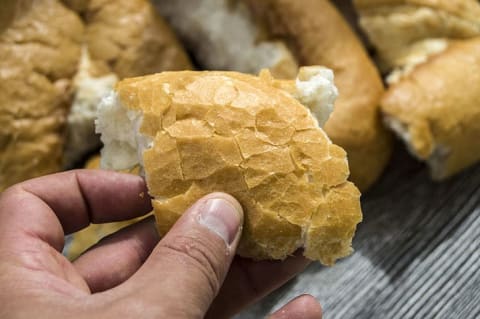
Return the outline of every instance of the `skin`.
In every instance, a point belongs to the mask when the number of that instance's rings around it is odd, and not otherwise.
[[[202,198],[185,213],[165,237],[160,240],[152,218],[147,218],[104,239],[73,262],[68,261],[61,253],[64,245],[64,235],[80,230],[90,224],[124,220],[143,215],[151,210],[150,201],[143,179],[136,176],[98,170],[76,170],[34,179],[13,186],[0,194],[0,305],[0,318],[228,318],[283,284],[304,268],[309,262],[300,256],[293,256],[281,262],[264,261],[256,262],[236,257],[235,252],[241,233],[243,214],[241,207],[235,199],[223,193],[215,193]],[[269,319],[296,318],[318,319],[322,317],[321,308],[317,301],[309,295],[301,295],[268,317]]]

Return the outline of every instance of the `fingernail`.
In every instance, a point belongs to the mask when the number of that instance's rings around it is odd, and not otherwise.
[[[211,198],[206,201],[202,208],[198,219],[199,223],[206,227],[224,240],[228,246],[232,244],[236,237],[242,223],[243,215],[234,205],[227,200],[222,198]]]

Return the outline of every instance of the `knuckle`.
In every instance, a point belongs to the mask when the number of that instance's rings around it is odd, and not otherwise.
[[[207,282],[214,296],[220,288],[222,275],[224,266],[221,261],[222,259],[218,257],[214,244],[203,238],[186,236],[182,235],[183,236],[178,236],[172,241],[165,243],[160,247],[163,251],[159,254],[163,257],[166,255],[182,264],[186,264],[191,270],[199,272]]]

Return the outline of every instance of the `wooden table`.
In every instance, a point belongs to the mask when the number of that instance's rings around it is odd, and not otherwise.
[[[330,269],[317,264],[311,265],[305,272],[263,301],[239,315],[237,319],[262,318],[298,294],[309,293],[321,300],[325,318],[357,319],[370,318],[480,318],[480,164],[445,182],[437,183],[431,181],[424,166],[412,159],[398,144],[395,154],[383,177],[370,192],[362,197],[364,220],[359,226],[354,242],[355,253]]]

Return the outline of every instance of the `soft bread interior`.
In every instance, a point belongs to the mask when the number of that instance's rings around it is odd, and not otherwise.
[[[94,120],[96,117],[96,109],[103,96],[109,93],[119,78],[115,74],[111,73],[101,76],[94,76],[95,71],[87,48],[83,47],[78,71],[74,79],[74,86],[75,95],[70,112],[67,119],[67,138],[64,155],[64,168],[70,168],[77,164],[77,161],[92,151],[99,148],[101,144],[99,136],[95,134]]]
[[[448,40],[443,38],[437,39],[427,39],[416,43],[411,45],[411,46],[405,54],[400,60],[401,66],[396,67],[386,78],[386,82],[390,85],[397,83],[403,78],[407,76],[413,72],[416,67],[428,61],[431,56],[438,54],[446,50],[448,46]]]
[[[206,69],[219,70],[231,70],[253,74],[258,73],[261,69],[268,68],[276,78],[294,78],[297,73],[297,63],[287,46],[282,41],[262,40],[263,31],[254,21],[248,8],[241,1],[221,0],[178,0],[174,1],[166,0],[160,0],[155,2],[160,10],[177,32],[189,49],[195,53],[196,58]]]
[[[391,129],[405,144],[410,154],[419,160],[426,161],[430,170],[433,179],[438,180],[445,178],[446,174],[446,169],[445,167],[446,159],[450,153],[450,149],[443,145],[437,143],[433,144],[431,149],[428,151],[426,156],[419,153],[420,151],[416,146],[414,142],[416,139],[412,137],[409,126],[397,118],[389,115],[385,115],[384,118],[385,125]]]
[[[294,93],[294,97],[305,106],[307,106],[314,115],[318,122],[321,128],[324,126],[333,110],[335,101],[338,95],[338,90],[334,83],[334,73],[329,68],[312,66],[314,67],[304,67],[300,68],[296,81],[296,92]]]
[[[123,106],[116,93],[113,91],[104,97],[98,107],[97,118],[95,122],[96,126],[96,133],[101,134],[101,140],[104,145],[101,151],[101,167],[105,169],[122,170],[131,168],[140,165],[141,169],[143,165],[143,151],[151,147],[152,143],[151,139],[141,134],[139,129],[142,121],[142,113],[139,111],[130,110]]]

